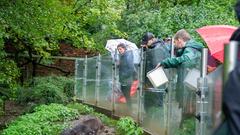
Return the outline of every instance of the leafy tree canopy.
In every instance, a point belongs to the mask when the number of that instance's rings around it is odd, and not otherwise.
[[[166,1],[161,1],[151,0],[149,1],[138,1],[138,4],[134,3],[130,3],[129,9],[124,12],[123,20],[122,24],[124,25],[123,30],[129,35],[129,39],[139,44],[142,34],[148,31],[152,32],[160,37],[164,37],[171,36],[178,30],[184,28],[188,30],[195,37],[199,38],[195,31],[195,29],[208,25],[215,25],[219,24],[224,25],[233,25],[237,26],[237,22],[235,18],[233,7],[235,0],[231,0],[227,1],[223,0],[189,0],[191,1],[182,0],[172,1],[174,0]],[[150,1],[155,1],[155,4],[152,4],[153,2]],[[139,4],[143,2],[145,4]]]
[[[190,31],[193,36],[197,38],[196,29],[206,25],[220,24],[233,25],[237,26],[237,22],[234,15],[233,6],[236,0],[146,0],[62,0],[2,0],[0,4],[0,56],[1,60],[0,65],[0,84],[5,84],[9,87],[19,75],[19,71],[17,67],[19,64],[17,60],[14,61],[7,59],[6,53],[4,49],[4,45],[12,46],[15,50],[15,58],[18,58],[19,54],[27,54],[32,62],[32,55],[37,54],[46,57],[55,54],[56,56],[60,41],[69,42],[76,47],[91,49],[103,52],[105,43],[107,39],[116,37],[121,38],[128,38],[129,40],[139,44],[142,34],[148,31],[152,32],[156,35],[162,37],[171,36],[178,30],[184,28]]]
[[[34,64],[36,63],[32,57],[35,54],[45,57],[55,54],[59,47],[59,41],[70,41],[74,46],[103,51],[103,44],[105,43],[106,39],[112,36],[126,36],[118,30],[117,22],[121,19],[121,13],[124,9],[124,0],[103,0],[99,1],[75,0],[33,0],[35,1],[27,0],[2,0],[0,4],[0,24],[1,28],[0,33],[0,57],[5,60],[0,62],[0,80],[0,84],[10,84],[20,75],[16,65],[20,66],[17,60],[19,54],[25,54],[29,56],[29,60]],[[13,61],[7,60],[4,45],[11,46],[15,51],[15,64]]]

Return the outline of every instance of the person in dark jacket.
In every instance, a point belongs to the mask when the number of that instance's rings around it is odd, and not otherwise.
[[[141,47],[143,47],[144,53],[144,71],[145,73],[143,77],[144,77],[144,108],[146,113],[149,117],[153,117],[150,115],[155,115],[151,112],[156,108],[162,107],[163,105],[164,91],[159,90],[153,87],[152,85],[146,76],[147,72],[151,71],[156,65],[157,64],[159,59],[164,59],[168,57],[170,57],[170,53],[167,47],[164,43],[164,41],[158,38],[156,38],[154,34],[150,32],[148,32],[144,34],[142,38],[142,43]]]
[[[153,33],[149,32],[148,32],[144,34],[142,38],[141,47],[143,47],[145,49],[152,49],[158,46],[164,45],[164,41],[161,40],[155,37]]]
[[[143,47],[145,60],[145,75],[146,77],[146,73],[150,71],[155,67],[158,62],[159,59],[164,59],[168,57],[170,57],[170,53],[168,49],[164,43],[165,42],[155,37],[153,33],[147,32],[147,34],[146,32],[142,38],[142,43],[141,47]],[[146,79],[144,80],[145,84],[150,85],[151,85],[149,81]]]
[[[133,60],[133,52],[131,50],[127,50],[125,45],[121,43],[117,46],[118,51],[120,55],[119,60],[119,80],[121,84],[121,89],[126,99],[128,107],[129,107],[128,109],[132,108],[131,107],[131,103],[130,92],[131,85],[136,76],[136,73]]]
[[[237,66],[234,71],[230,74],[229,79],[223,92],[223,111],[225,115],[229,128],[229,133],[231,133],[231,135],[239,135],[240,133],[240,97],[239,99],[240,91],[240,63],[238,62]]]
[[[221,125],[217,128],[213,134],[214,135],[240,135],[240,97],[239,99],[240,91],[240,61],[238,61],[236,66],[232,72],[230,74],[228,78],[229,78],[225,85],[223,92],[223,100],[222,98],[223,105],[222,109],[225,116],[225,118]],[[230,43],[232,41],[237,41],[240,46],[240,26],[232,35],[230,39]],[[235,12],[238,20],[240,23],[240,1],[238,0],[235,6]],[[238,54],[240,54],[240,52],[238,49]]]
[[[214,135],[240,135],[240,97],[239,99],[240,91],[240,62],[238,61],[237,65],[234,70],[230,73],[228,81],[227,81],[223,91],[223,112],[225,116],[225,118],[221,125],[217,128],[213,134]]]

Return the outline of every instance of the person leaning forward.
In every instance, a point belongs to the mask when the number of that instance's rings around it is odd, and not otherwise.
[[[182,110],[182,115],[181,119],[180,126],[184,123],[186,119],[193,117],[195,115],[194,112],[195,106],[191,103],[195,101],[194,96],[195,98],[195,93],[192,92],[189,88],[184,86],[184,80],[189,71],[189,69],[196,68],[200,68],[200,64],[199,63],[201,56],[201,51],[203,47],[204,46],[200,43],[199,43],[192,39],[190,35],[185,29],[180,29],[182,30],[177,31],[174,37],[174,44],[176,48],[176,57],[168,58],[165,59],[161,61],[157,64],[156,68],[160,66],[164,67],[165,68],[177,68],[177,79],[175,98],[178,103],[179,108],[183,109]]]
[[[174,39],[174,44],[177,49],[176,56],[176,57],[171,58],[167,58],[161,61],[156,67],[162,66],[165,68],[175,68],[184,63],[185,64],[189,66],[196,63],[195,59],[201,55],[201,50],[204,46],[201,43],[197,42],[191,38],[190,34],[184,29],[181,29],[175,34]]]

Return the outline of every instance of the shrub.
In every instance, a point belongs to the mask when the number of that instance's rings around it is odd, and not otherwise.
[[[77,110],[69,108],[59,104],[51,104],[49,105],[42,105],[34,109],[35,112],[21,116],[7,126],[8,128],[4,130],[2,134],[5,135],[34,135],[45,134],[45,135],[52,134],[50,135],[58,134],[67,126],[66,124],[62,124],[62,122],[67,121],[73,119],[75,119],[79,114]]]
[[[26,88],[24,87],[20,87],[18,90],[18,96],[17,100],[21,103],[33,102],[38,103],[48,104],[51,103],[65,103],[71,100],[71,99],[74,95],[74,80],[70,78],[54,76],[50,76],[48,77],[39,77],[35,78],[35,82],[33,86]]]
[[[194,135],[195,133],[195,127],[196,127],[195,123],[196,119],[194,117],[190,117],[190,118],[184,120],[182,126],[182,127],[177,130],[176,135]]]
[[[199,2],[195,2],[189,1],[189,3],[184,3],[186,2],[180,0],[178,1],[162,1],[158,3],[166,3],[162,5],[160,4],[157,8],[149,7],[150,6],[156,6],[147,1],[139,5],[134,5],[131,10],[125,10],[122,21],[121,26],[125,32],[129,35],[129,40],[139,44],[143,34],[148,31],[153,32],[157,36],[163,38],[167,36],[172,36],[178,30],[183,28],[188,30],[194,38],[200,38],[198,34],[194,31],[198,28],[208,25],[238,25],[238,23],[234,16],[233,4],[237,1],[233,0],[228,0],[230,1],[222,0],[200,0]],[[129,4],[135,4],[134,2]]]
[[[139,127],[138,126],[133,120],[131,117],[122,117],[124,118],[120,118],[120,119],[117,123],[117,130],[118,134],[123,135],[142,135],[143,133],[143,129]]]
[[[67,107],[75,109],[77,109],[80,114],[93,114],[94,110],[94,109],[86,105],[81,104],[77,103],[71,103],[67,105]]]
[[[112,119],[105,115],[100,113],[94,112],[94,116],[96,116],[101,119],[101,121],[105,124],[109,126],[115,127],[117,123],[117,121],[113,119]]]
[[[4,100],[0,98],[0,118],[4,113]]]

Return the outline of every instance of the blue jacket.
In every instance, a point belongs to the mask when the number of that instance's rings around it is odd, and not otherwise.
[[[136,75],[136,71],[134,65],[133,57],[133,53],[130,49],[130,51],[126,51],[124,54],[120,54],[119,67],[119,79],[122,84],[131,84],[134,79],[135,75]]]

